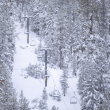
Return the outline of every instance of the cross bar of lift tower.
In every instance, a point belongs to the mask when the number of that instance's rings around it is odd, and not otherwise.
[[[48,48],[44,47],[46,48],[42,48],[39,50],[53,50],[50,48]]]

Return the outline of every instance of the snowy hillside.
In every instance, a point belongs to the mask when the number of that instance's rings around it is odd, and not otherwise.
[[[19,95],[22,89],[23,90],[24,96],[30,101],[30,107],[34,106],[31,102],[34,99],[38,98],[38,100],[40,100],[42,95],[43,88],[45,87],[45,79],[36,79],[29,76],[27,74],[25,70],[25,69],[30,63],[33,64],[40,63],[42,64],[42,62],[39,62],[35,53],[35,49],[37,49],[39,42],[39,41],[34,33],[30,32],[30,39],[31,41],[31,36],[36,42],[36,46],[31,46],[27,44],[27,36],[28,35],[24,34],[24,28],[21,28],[19,23],[16,23],[17,27],[16,28],[16,32],[20,34],[18,36],[16,39],[16,45],[15,43],[16,49],[16,53],[14,57],[14,68],[12,76],[12,79],[14,87]],[[60,109],[58,110],[80,110],[80,105],[79,96],[77,92],[77,86],[78,78],[74,77],[72,78],[68,78],[68,80],[69,88],[68,88],[66,96],[63,96],[61,88],[61,85],[59,81],[61,76],[62,72],[59,68],[54,66],[54,68],[50,68],[49,64],[47,68],[47,69],[50,75],[50,76],[48,79],[47,85],[46,89],[48,94],[48,98],[47,102],[49,110],[51,110],[52,106],[54,106],[54,105]],[[50,94],[54,89],[54,87],[56,87],[57,91],[58,89],[61,95],[61,101],[59,102],[55,100],[51,99],[53,98],[49,96],[49,92]],[[70,104],[70,100],[72,96],[76,96],[77,100],[77,104]],[[30,109],[33,110],[37,110],[35,109]],[[44,69],[44,65],[41,66],[43,66]]]

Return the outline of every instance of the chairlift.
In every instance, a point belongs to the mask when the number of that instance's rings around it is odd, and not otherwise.
[[[59,97],[60,95],[60,94],[58,90],[54,90],[53,93],[53,97]]]
[[[42,59],[42,55],[38,55],[37,57],[38,59]]]
[[[31,40],[30,45],[31,46],[36,46],[36,42],[33,40]]]
[[[38,49],[37,49],[39,54],[43,54],[43,52],[40,45],[39,47],[38,45]]]
[[[38,50],[38,55],[37,57],[40,61],[43,57],[42,56],[42,51]]]
[[[56,86],[54,86],[53,97],[59,97],[60,95],[59,91],[57,90]]]
[[[74,96],[70,98],[70,104],[77,104],[77,100],[75,96]]]

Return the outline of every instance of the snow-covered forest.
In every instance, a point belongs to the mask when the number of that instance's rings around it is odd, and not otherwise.
[[[0,110],[110,110],[110,55],[110,0],[0,0]]]

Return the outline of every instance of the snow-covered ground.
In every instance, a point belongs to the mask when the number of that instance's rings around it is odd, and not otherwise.
[[[36,46],[31,46],[28,44],[27,43],[27,36],[28,35],[24,34],[24,29],[20,27],[20,24],[18,23],[16,23],[17,27],[16,28],[16,32],[19,33],[18,37],[16,37],[16,53],[14,57],[14,68],[12,76],[12,79],[14,87],[19,95],[22,89],[24,94],[24,95],[30,102],[30,104],[32,100],[36,98],[41,99],[43,89],[45,86],[45,81],[42,79],[36,79],[28,76],[28,78],[25,78],[25,76],[27,76],[25,69],[29,64],[30,62],[31,64],[42,63],[38,61],[37,56],[35,53],[35,49],[36,49],[39,43],[39,41],[34,33],[30,32],[30,39],[31,41],[31,36],[36,42]],[[50,75],[50,77],[49,77],[46,89],[48,94],[51,93],[54,89],[54,85],[58,89],[61,95],[61,101],[59,102],[55,100],[54,100],[48,95],[48,102],[47,100],[49,110],[51,110],[52,106],[54,105],[60,109],[58,110],[80,110],[80,105],[79,96],[77,92],[77,86],[78,78],[73,77],[68,79],[69,88],[68,89],[68,94],[67,92],[66,96],[63,96],[61,89],[61,86],[59,80],[62,73],[62,72],[58,67],[52,68],[51,69],[48,65],[48,71]],[[75,95],[76,96],[77,100],[77,104],[70,104],[70,98]],[[29,105],[32,106],[32,104]],[[74,93],[75,91],[75,94]]]

